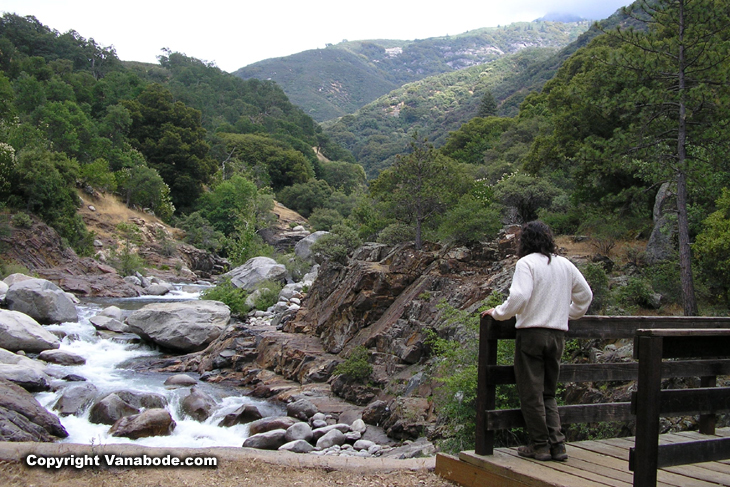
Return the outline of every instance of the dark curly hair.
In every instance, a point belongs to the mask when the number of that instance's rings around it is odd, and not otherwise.
[[[556,253],[557,248],[554,239],[553,234],[549,226],[542,221],[536,220],[527,223],[522,226],[520,236],[517,252],[518,257],[523,257],[532,253],[540,253],[547,256],[550,262],[552,255]]]

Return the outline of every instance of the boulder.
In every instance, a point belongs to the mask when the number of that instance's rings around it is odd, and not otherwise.
[[[182,400],[181,406],[184,413],[197,421],[202,422],[209,418],[216,407],[216,402],[212,397],[196,387],[192,387],[189,395]]]
[[[263,418],[263,416],[255,406],[246,404],[242,406],[232,413],[227,414],[224,419],[217,425],[223,427],[230,427],[239,424],[246,424]]]
[[[86,359],[76,354],[65,351],[53,349],[54,350],[44,350],[39,354],[38,358],[43,361],[60,365],[82,365],[86,363]]]
[[[121,419],[127,416],[135,415],[139,413],[139,409],[135,407],[123,400],[115,393],[111,393],[97,401],[91,408],[89,414],[89,422],[99,424],[103,424],[114,425]]]
[[[137,408],[152,409],[164,409],[167,405],[167,399],[162,395],[157,393],[120,390],[120,391],[113,392],[121,399],[127,403]]]
[[[653,213],[654,228],[647,244],[645,251],[645,257],[647,264],[652,264],[666,260],[672,257],[676,251],[674,243],[677,231],[676,216],[676,194],[672,190],[670,183],[663,183],[657,193]]]
[[[303,260],[310,262],[313,262],[313,258],[311,250],[312,245],[318,240],[329,233],[325,231],[318,231],[309,235],[301,240],[296,244],[294,249],[295,255]]]
[[[221,334],[227,326],[230,319],[231,313],[227,305],[218,301],[201,300],[197,301],[149,304],[131,314],[127,319],[127,323],[130,327],[130,331],[165,348],[186,352],[200,351]]]
[[[281,417],[269,417],[249,423],[249,434],[253,435],[277,429],[282,429],[285,431],[294,424],[300,421],[290,417],[285,416]]]
[[[312,429],[307,423],[301,422],[293,425],[286,430],[285,438],[287,442],[290,442],[298,440],[303,440],[309,442],[313,439],[313,434]]]
[[[314,447],[308,442],[304,440],[294,440],[286,443],[277,449],[283,451],[289,451],[295,453],[308,453],[314,450]]]
[[[0,281],[0,301],[4,300],[6,295],[9,288],[8,284],[2,281]]]
[[[130,329],[129,326],[117,319],[107,316],[101,315],[97,315],[89,318],[90,323],[97,329],[105,330],[114,332],[119,333],[124,333],[129,332]]]
[[[16,364],[0,364],[0,378],[15,384],[30,392],[38,392],[50,390],[51,377],[34,367],[30,367],[26,365]]]
[[[230,278],[233,285],[239,288],[249,291],[255,289],[258,284],[267,280],[285,283],[287,274],[285,266],[277,263],[275,260],[267,257],[256,257],[249,260],[244,264],[230,271],[224,275]]]
[[[342,446],[347,440],[347,439],[344,433],[337,429],[332,429],[324,435],[318,439],[316,445],[318,449],[324,449],[329,448],[335,445]]]
[[[112,318],[118,321],[122,321],[123,317],[122,312],[120,308],[116,306],[110,306],[103,309],[97,316],[103,316],[107,317]]]
[[[13,441],[52,442],[60,438],[65,438],[69,435],[58,418],[41,406],[31,394],[22,388],[4,380],[0,380],[0,441]]]
[[[171,290],[169,286],[162,284],[153,284],[146,288],[146,294],[154,296],[162,296],[169,293]]]
[[[27,314],[39,322],[44,324],[68,322],[78,322],[78,316],[75,304],[63,290],[48,280],[42,279],[29,279],[13,283],[6,294],[6,302],[9,309]]]
[[[287,405],[287,415],[293,417],[302,421],[307,421],[311,417],[318,412],[317,407],[310,401],[306,399],[300,399]]]
[[[383,423],[388,416],[389,411],[387,401],[377,400],[366,406],[362,413],[362,419],[365,423],[378,426]]]
[[[0,309],[0,347],[12,351],[17,351],[21,350],[31,353],[36,353],[46,350],[59,348],[60,342],[58,338],[44,328],[33,318],[21,312]]]
[[[155,436],[166,436],[170,435],[177,425],[167,410],[163,409],[150,409],[138,414],[124,417],[120,419],[110,428],[109,433],[115,437],[124,437],[132,439]]]
[[[98,389],[92,384],[86,383],[66,387],[60,394],[53,406],[52,409],[58,412],[60,416],[68,416],[73,415],[78,416],[82,415],[85,410],[93,401],[98,393]]]
[[[256,434],[246,438],[242,446],[248,448],[275,450],[284,445],[286,442],[285,438],[286,430],[282,429],[276,429],[265,432]]]
[[[186,374],[177,374],[167,378],[164,383],[165,386],[169,386],[188,387],[196,385],[198,382],[198,380]]]

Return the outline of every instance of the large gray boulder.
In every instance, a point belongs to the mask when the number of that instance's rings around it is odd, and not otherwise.
[[[51,377],[38,369],[24,365],[12,364],[0,364],[0,378],[13,383],[21,387],[30,392],[38,392],[50,390],[51,381]]]
[[[46,324],[68,322],[78,322],[78,316],[76,307],[72,299],[60,288],[48,280],[42,279],[26,279],[10,285],[6,295],[6,302],[9,309],[29,315],[40,323]]]
[[[123,400],[117,394],[113,393],[102,398],[91,407],[89,414],[89,422],[97,424],[104,424],[113,425],[119,420],[124,417],[133,415],[139,413],[139,409]]]
[[[239,288],[250,291],[255,289],[257,285],[267,280],[285,283],[287,274],[286,267],[278,263],[273,259],[266,257],[256,257],[249,260],[244,264],[226,273],[225,276],[230,278],[233,285]]]
[[[164,409],[150,409],[131,416],[126,416],[120,419],[110,428],[109,433],[115,437],[124,437],[134,439],[155,436],[170,436],[177,425],[168,411]]]
[[[0,309],[0,347],[15,352],[21,350],[31,353],[38,353],[44,350],[58,349],[60,345],[59,339],[40,325],[36,320],[26,314],[18,311],[4,310]]]
[[[244,440],[243,447],[260,449],[275,450],[287,443],[285,439],[286,430],[279,429],[278,429],[256,434],[249,437]]]
[[[93,401],[98,393],[98,389],[92,384],[86,383],[66,387],[61,393],[53,406],[53,410],[57,411],[62,416],[67,416],[71,415],[80,416]]]
[[[86,360],[82,357],[76,354],[70,352],[54,349],[50,350],[43,350],[38,356],[39,359],[43,361],[60,365],[65,365],[69,366],[76,365],[82,365],[86,363]]]
[[[654,264],[669,259],[677,252],[674,243],[677,231],[676,208],[676,195],[672,190],[670,183],[663,183],[657,193],[653,213],[654,227],[645,250],[645,259],[648,264]]]
[[[202,422],[209,418],[216,407],[216,402],[211,396],[196,387],[192,387],[189,395],[182,400],[181,406],[184,413],[197,421]]]
[[[222,333],[229,323],[231,312],[227,305],[217,301],[202,300],[186,302],[150,304],[134,312],[126,319],[131,331],[166,348],[184,352],[193,352],[202,350]]]
[[[330,232],[322,231],[318,231],[309,235],[297,243],[294,250],[296,256],[308,262],[313,262],[313,258],[311,250],[312,245],[323,236],[328,234]]]
[[[41,442],[52,442],[60,438],[66,438],[68,434],[57,417],[43,408],[33,396],[22,388],[16,385],[0,379],[0,441],[7,441],[20,442],[24,441]]]

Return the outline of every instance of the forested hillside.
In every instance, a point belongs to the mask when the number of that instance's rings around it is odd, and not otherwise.
[[[243,78],[271,79],[278,83],[294,104],[320,122],[352,113],[373,100],[407,83],[493,61],[529,47],[562,47],[573,41],[591,25],[588,21],[566,23],[546,21],[513,23],[507,26],[484,28],[457,35],[409,41],[385,40],[344,41],[338,44],[285,57],[261,61],[237,70],[234,74]]]
[[[327,138],[317,123],[291,103],[274,82],[241,79],[181,53],[165,52],[158,65],[120,62],[113,49],[100,46],[74,31],[60,33],[32,18],[6,14],[0,20],[0,196],[7,208],[31,213],[54,227],[80,253],[90,252],[92,239],[77,214],[77,188],[116,193],[129,205],[147,209],[163,219],[196,230],[209,229],[202,242],[192,242],[240,259],[253,252],[256,234],[271,203],[272,192],[297,183],[328,176],[330,167],[319,159],[315,151],[334,160],[348,161],[352,156]],[[361,181],[361,167],[341,161],[335,169]]]

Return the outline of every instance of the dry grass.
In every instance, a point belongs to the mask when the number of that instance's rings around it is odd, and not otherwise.
[[[330,487],[351,486],[374,487],[454,487],[454,484],[426,471],[400,471],[385,473],[359,473],[353,470],[327,470],[319,468],[297,468],[268,464],[259,460],[246,459],[238,461],[226,461],[216,469],[150,468],[122,469],[85,469],[79,470],[66,468],[58,471],[49,471],[39,468],[30,468],[14,462],[0,462],[0,482],[5,487],[151,487],[205,486],[228,487],[258,487],[264,485],[268,487]]]

